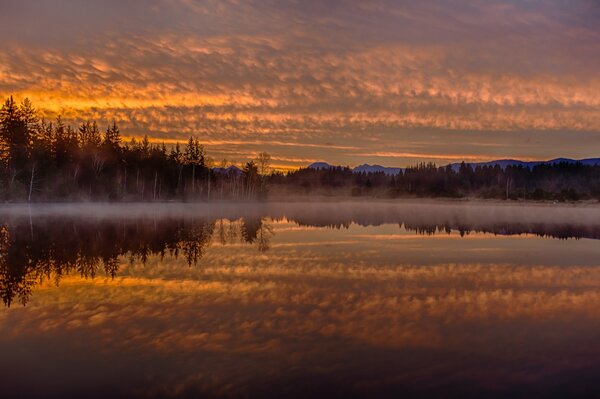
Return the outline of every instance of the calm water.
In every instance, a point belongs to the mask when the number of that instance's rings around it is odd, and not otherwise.
[[[4,304],[0,314],[0,397],[530,397],[600,396],[600,206],[505,206],[426,203],[326,204],[94,206],[57,205],[40,207],[6,206],[0,209],[0,291]]]

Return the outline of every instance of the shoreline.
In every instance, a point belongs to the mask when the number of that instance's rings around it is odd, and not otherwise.
[[[181,200],[145,201],[77,201],[65,200],[34,202],[18,201],[0,203],[0,208],[16,206],[26,206],[33,207],[63,205],[108,205],[116,207],[124,205],[208,205],[251,204],[255,205],[262,204],[296,204],[300,203],[313,204],[345,203],[352,204],[362,204],[366,203],[375,204],[441,204],[504,205],[509,206],[514,205],[541,206],[574,207],[600,207],[600,200],[557,201],[553,200],[513,200],[489,199],[473,197],[457,198],[408,197],[404,198],[383,198],[340,196],[319,196],[317,197],[299,197],[295,198],[283,197],[276,197],[262,200],[258,199],[226,200],[193,200],[187,201]]]
[[[600,215],[600,202],[592,201],[567,202],[557,203],[546,201],[515,201],[468,199],[449,199],[413,198],[401,200],[393,199],[381,199],[339,198],[325,197],[327,198],[298,199],[251,201],[208,201],[186,202],[173,201],[153,202],[76,202],[4,203],[0,204],[0,217],[15,217],[45,215],[77,216],[94,218],[117,217],[133,218],[138,217],[186,217],[241,216],[248,215],[253,216],[273,214],[284,216],[297,213],[319,213],[324,216],[343,213],[372,214],[418,213],[457,212],[464,214],[476,212],[486,212],[490,214],[503,213],[516,211],[531,222],[535,221],[535,215],[538,211],[546,214],[550,209],[559,212],[575,212],[579,214],[589,211],[589,216]],[[568,217],[562,221],[568,223]]]

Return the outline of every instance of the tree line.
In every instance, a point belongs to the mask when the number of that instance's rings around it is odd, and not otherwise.
[[[563,162],[552,164],[541,164],[530,168],[520,165],[510,166],[503,168],[498,165],[492,166],[487,165],[474,167],[463,162],[457,171],[450,165],[440,167],[432,163],[424,163],[407,168],[396,175],[387,175],[382,172],[374,173],[358,173],[347,167],[335,167],[324,169],[305,168],[282,175],[273,175],[270,180],[271,192],[275,189],[282,195],[300,195],[313,196],[317,195],[360,196],[391,198],[421,197],[436,198],[477,198],[511,200],[542,200],[557,201],[600,200],[600,166]]]
[[[59,117],[49,122],[39,117],[31,102],[26,99],[19,104],[10,96],[0,110],[0,199],[7,201],[99,201],[112,200],[135,201],[250,199],[280,198],[287,196],[306,196],[329,195],[397,198],[404,197],[469,197],[514,200],[551,200],[555,201],[600,200],[600,167],[575,163],[542,164],[530,168],[522,166],[475,166],[464,163],[456,170],[450,165],[440,167],[432,163],[424,163],[407,168],[395,175],[380,173],[357,173],[346,167],[319,169],[304,168],[286,173],[270,171],[270,155],[264,152],[240,168],[228,166],[225,160],[217,169],[197,138],[191,137],[185,146],[150,143],[147,136],[124,143],[117,123],[113,122],[102,131],[95,121],[86,121],[75,127],[67,124]]]
[[[116,121],[102,131],[95,121],[86,121],[75,127],[65,123],[60,116],[49,122],[39,117],[31,102],[27,98],[19,104],[10,96],[0,110],[0,197],[5,201],[94,200],[139,200],[144,201],[178,199],[254,199],[264,197],[266,187],[264,175],[268,169],[269,155],[262,152],[256,161],[247,162],[242,169],[232,168],[227,169],[225,162],[217,173],[211,160],[206,154],[204,146],[193,136],[182,149],[179,144],[169,147],[164,144],[152,144],[146,136],[140,140],[132,139],[124,144]]]

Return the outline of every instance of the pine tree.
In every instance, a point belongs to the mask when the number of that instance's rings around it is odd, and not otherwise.
[[[203,169],[205,165],[205,156],[204,147],[200,144],[198,140],[191,137],[190,138],[187,145],[185,151],[185,158],[186,164],[191,166],[192,170],[192,175],[191,179],[192,187],[192,193],[195,193],[196,172],[196,168],[198,167]]]
[[[107,150],[112,151],[118,151],[121,141],[120,132],[115,120],[113,124],[108,126],[104,136],[103,143]]]
[[[28,122],[32,122],[31,115],[23,115],[23,111],[24,107],[19,107],[11,96],[5,102],[0,111],[0,138],[2,141],[3,157],[6,161],[9,169],[14,176],[27,167],[31,140]],[[28,114],[31,109],[27,108]]]

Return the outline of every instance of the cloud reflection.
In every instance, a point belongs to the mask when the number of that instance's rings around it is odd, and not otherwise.
[[[3,223],[0,257],[3,296],[14,287],[28,287],[26,306],[13,305],[0,311],[2,366],[25,367],[4,385],[5,392],[32,392],[42,386],[49,397],[81,394],[77,384],[55,385],[67,373],[88,387],[117,387],[122,396],[267,396],[291,390],[299,395],[309,389],[312,396],[344,396],[359,392],[432,392],[436,389],[469,395],[464,386],[485,389],[495,382],[507,390],[524,383],[544,386],[547,376],[557,380],[592,365],[577,360],[595,358],[600,307],[600,249],[593,239],[559,240],[539,235],[595,234],[596,209],[567,207],[416,204],[298,204],[250,207],[243,213],[238,206],[170,205],[134,206],[54,206],[23,208],[13,206],[0,217]]]

